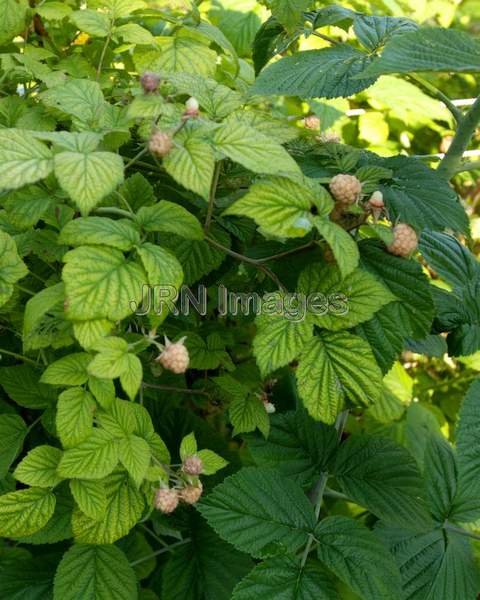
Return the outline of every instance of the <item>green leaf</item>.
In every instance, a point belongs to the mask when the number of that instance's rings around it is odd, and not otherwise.
[[[24,350],[36,349],[37,336],[42,334],[42,327],[44,320],[48,315],[59,311],[63,312],[64,292],[64,287],[62,282],[43,289],[28,300],[25,307],[23,327],[23,336]]]
[[[143,264],[148,277],[148,283],[152,286],[169,286],[174,288],[179,292],[183,279],[183,270],[181,264],[173,253],[160,246],[145,241],[142,245],[137,248],[138,252]]]
[[[301,19],[303,12],[307,10],[310,4],[310,0],[272,0],[269,6],[273,16],[290,32],[294,31],[296,27],[301,24]]]
[[[74,11],[70,16],[70,18],[75,25],[82,31],[96,37],[107,37],[111,27],[109,18],[106,14],[93,10],[85,9]]]
[[[343,277],[347,277],[358,265],[359,259],[359,251],[357,245],[349,233],[337,224],[325,219],[317,218],[314,222],[315,227],[330,247]]]
[[[337,415],[343,408],[347,399],[356,404],[371,404],[381,395],[382,374],[367,343],[362,339],[347,332],[336,332],[334,333],[323,333],[309,341],[300,356],[297,372],[298,390],[306,408],[313,418],[329,423],[333,423]]]
[[[13,293],[15,283],[20,279],[24,277],[28,274],[28,270],[25,264],[19,256],[15,241],[4,231],[0,230],[0,307],[9,300]]]
[[[56,420],[56,425],[57,433],[61,441],[64,448],[71,448],[82,442],[92,434],[93,430],[93,418],[96,405],[92,395],[81,387],[74,387],[63,392],[59,395],[57,407]]]
[[[113,191],[123,180],[123,161],[119,155],[109,152],[62,152],[55,155],[55,174],[61,187],[67,192],[83,214],[87,214],[107,195]]]
[[[215,157],[211,145],[193,132],[183,130],[175,136],[175,146],[164,158],[162,163],[167,173],[185,188],[194,192],[206,199],[208,199],[209,194],[215,167]]]
[[[140,304],[142,297],[142,287],[145,283],[146,277],[140,265],[126,259],[120,251],[112,248],[83,246],[68,252],[64,257],[65,265],[63,272],[67,301],[66,313],[68,318],[82,320],[107,318],[114,322],[132,314],[131,301]]]
[[[90,355],[86,353],[72,353],[50,364],[42,375],[40,381],[47,384],[67,386],[71,385],[76,386],[84,384],[88,378],[87,367],[91,359]]]
[[[243,433],[253,432],[257,427],[265,437],[268,436],[270,426],[269,417],[262,401],[256,395],[250,394],[243,398],[234,398],[229,407],[229,414],[230,420],[234,428],[232,435],[234,436]]]
[[[7,537],[12,537],[25,536],[34,533],[43,527],[51,517],[55,508],[55,496],[49,490],[45,489],[32,487],[30,488],[8,493],[0,496],[0,535]]]
[[[90,376],[88,381],[89,389],[99,404],[104,409],[108,409],[111,405],[115,396],[115,389],[113,381],[109,379],[98,378],[93,376]]]
[[[27,428],[23,420],[19,415],[13,414],[2,414],[0,417],[0,479],[3,479],[7,473],[11,465],[22,448],[24,439],[27,432]]]
[[[22,483],[30,486],[47,487],[53,487],[57,485],[62,481],[62,477],[57,474],[56,470],[62,455],[61,450],[47,445],[42,445],[36,447],[27,454],[17,466],[13,474],[15,478]]]
[[[360,14],[355,14],[353,25],[355,35],[361,44],[369,51],[375,51],[386,43],[393,37],[397,35],[402,35],[408,32],[418,30],[418,25],[413,21],[403,17],[395,17],[375,16]]]
[[[101,118],[105,110],[106,104],[100,86],[97,82],[84,79],[72,79],[60,85],[49,89],[41,94],[41,100],[48,106],[58,109],[65,113],[94,128],[98,127]]]
[[[318,558],[336,575],[364,600],[398,600],[402,597],[399,572],[393,558],[382,543],[364,526],[352,519],[340,516],[326,518],[320,521],[315,530],[315,536],[319,543],[317,547]]]
[[[59,464],[58,468],[58,472],[62,477],[71,478],[100,479],[111,473],[117,464],[119,459],[119,447],[116,439],[101,429],[94,429],[90,437],[85,440],[75,447],[65,451]]]
[[[234,475],[227,478],[197,506],[201,513],[218,534],[237,548],[257,557],[268,556],[274,546],[283,548],[287,552],[293,552],[306,543],[309,534],[315,526],[315,518],[312,506],[299,486],[272,470],[256,469],[243,469]]]
[[[285,57],[278,61],[273,63],[263,70],[252,89],[252,93],[263,95],[281,95],[298,96],[302,98],[329,98],[348,97],[372,85],[375,81],[376,77],[358,79],[354,76],[363,74],[372,60],[370,56],[358,50],[347,44],[338,44],[334,46],[318,50],[308,50]]]
[[[138,223],[147,231],[156,231],[174,233],[187,239],[200,240],[204,237],[203,231],[198,219],[183,207],[172,202],[163,200],[151,206],[141,207],[137,213],[136,218]]]
[[[339,596],[332,581],[325,572],[316,563],[308,562],[302,567],[300,558],[288,556],[271,558],[257,565],[236,587],[231,600],[257,600],[261,598],[307,600],[338,600]]]
[[[142,45],[152,45],[156,42],[150,31],[141,26],[136,23],[126,23],[126,24],[115,27],[115,36],[120,36],[126,44],[127,43]]]
[[[340,446],[332,466],[332,471],[347,496],[355,502],[363,506],[385,521],[402,524],[411,529],[422,529],[431,522],[425,504],[422,479],[415,460],[405,448],[386,438],[367,435],[353,435]]]
[[[197,454],[203,464],[202,474],[207,475],[211,475],[224,468],[228,465],[228,461],[227,461],[219,455],[211,450],[206,449],[200,450]]]
[[[26,408],[37,409],[45,408],[51,405],[56,397],[56,393],[50,386],[39,383],[40,373],[30,366],[25,364],[0,368],[0,384],[4,389],[9,398],[21,406]]]
[[[82,479],[72,479],[70,482],[70,489],[75,500],[82,513],[94,520],[102,519],[106,511],[107,501],[105,487],[102,481]]]
[[[235,162],[254,172],[273,175],[290,173],[296,175],[300,174],[300,169],[293,159],[282,146],[265,135],[259,133],[253,128],[243,124],[234,119],[226,119],[221,126],[214,131],[213,140],[216,149]]]
[[[292,320],[285,315],[276,315],[260,314],[256,319],[257,332],[253,342],[253,351],[256,361],[261,373],[264,377],[279,368],[286,365],[297,357],[305,345],[313,337],[313,326],[311,320]],[[282,299],[278,293],[277,298]]]
[[[95,545],[75,544],[64,554],[55,574],[54,595],[54,600],[134,600],[138,597],[136,576],[124,553],[114,545]]]
[[[333,207],[333,202],[324,188],[320,186],[316,187],[303,185],[285,178],[276,177],[257,182],[251,186],[248,193],[235,202],[224,211],[224,215],[239,215],[253,218],[264,234],[284,237],[302,237],[308,233],[312,227],[311,212],[312,207],[316,207],[320,214],[328,214]]]
[[[58,243],[75,246],[80,246],[85,244],[110,246],[124,251],[131,250],[134,246],[140,242],[140,235],[138,230],[132,222],[126,219],[116,220],[104,217],[80,217],[69,222],[62,230],[58,239]]]
[[[90,320],[73,322],[73,326],[74,336],[82,347],[87,350],[91,350],[98,342],[101,338],[108,336],[115,325],[107,319],[94,319]]]
[[[72,526],[75,538],[79,542],[90,544],[110,544],[123,537],[134,527],[141,518],[144,508],[144,501],[143,496],[133,483],[126,472],[117,471],[111,474],[104,482],[107,496],[107,507],[104,515],[100,520],[90,518],[79,511],[74,512],[72,520]]]
[[[183,437],[180,446],[180,457],[183,462],[187,457],[197,454],[197,444],[195,434],[196,433],[192,432],[191,433]]]
[[[283,475],[291,478],[302,486],[313,484],[314,480],[325,467],[336,448],[338,434],[334,428],[313,420],[306,411],[301,409],[271,416],[271,428],[269,436],[265,439],[259,436],[248,438],[248,447],[256,464],[261,467],[277,468]]]
[[[383,306],[394,300],[395,296],[373,276],[361,269],[357,269],[343,279],[339,268],[314,263],[308,266],[300,275],[297,288],[307,296],[320,294],[322,298],[326,299],[328,304],[319,314],[310,312],[310,320],[319,327],[333,331],[344,329],[349,329],[358,324],[367,320]]]
[[[2,129],[0,133],[0,177],[2,189],[16,189],[46,177],[53,170],[53,155],[48,147],[33,137],[29,132],[18,129]]]
[[[122,338],[110,336],[98,341],[94,348],[99,352],[88,365],[88,372],[95,377],[100,378],[108,378],[112,379],[118,377],[127,369],[128,343]]]
[[[142,382],[143,372],[142,363],[138,357],[132,354],[127,354],[126,358],[127,360],[127,365],[125,371],[120,376],[120,382],[123,389],[131,401],[133,400],[139,391]]]
[[[143,439],[133,434],[122,439],[119,445],[119,455],[120,461],[128,471],[137,486],[140,486],[145,476],[151,460],[151,452],[148,443]]]
[[[0,3],[0,44],[4,44],[25,30],[27,16],[29,15],[29,5],[27,1],[23,0],[19,2],[16,0],[2,0]]]
[[[135,405],[128,401],[122,400],[115,398],[108,410],[99,411],[97,415],[98,421],[101,425],[111,436],[123,439],[130,434],[134,432],[138,424],[134,407]]]
[[[425,449],[425,466],[424,468],[427,492],[430,509],[435,519],[439,522],[443,522],[450,516],[452,507],[456,493],[457,485],[457,469],[456,458],[453,449],[447,440],[441,435],[432,435]]]
[[[480,45],[475,38],[462,31],[436,27],[434,28],[422,28],[393,37],[386,45],[381,56],[375,60],[363,75],[368,77],[391,73],[405,73],[434,71],[457,72],[480,72]]]

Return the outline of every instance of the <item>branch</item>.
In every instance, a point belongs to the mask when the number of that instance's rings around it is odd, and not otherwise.
[[[449,111],[450,111],[457,123],[460,123],[463,117],[463,113],[450,99],[447,95],[446,95],[434,85],[430,83],[430,82],[415,74],[410,74],[409,78],[417,83],[423,88],[432,96],[443,102]]]
[[[462,162],[459,167],[455,170],[455,174],[463,172],[470,171],[480,170],[480,161],[473,161],[471,162]]]
[[[134,561],[130,563],[130,566],[134,566],[139,564],[166,552],[171,551],[176,548],[185,544],[190,543],[191,539],[187,538],[183,540],[172,544],[159,550],[141,558]]]
[[[442,174],[448,180],[455,174],[461,163],[463,155],[480,121],[480,95],[470,109],[460,121],[457,130],[450,146],[438,168],[438,172]]]
[[[208,233],[210,226],[213,214],[216,192],[218,184],[221,168],[221,161],[216,163],[209,194],[207,213],[205,222],[204,227],[204,232]]]
[[[177,387],[173,386],[157,384],[153,384],[145,382],[142,382],[142,386],[147,388],[156,389],[162,391],[168,391],[177,393],[181,393],[195,395],[203,395],[209,397],[211,396],[207,391],[203,390],[198,390],[194,389]]]

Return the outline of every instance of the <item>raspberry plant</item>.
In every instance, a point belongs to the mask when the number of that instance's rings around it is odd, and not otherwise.
[[[365,14],[346,7],[296,0],[272,0],[249,15],[257,35],[242,37],[237,12],[192,3],[97,0],[86,3],[0,0],[0,189],[0,267],[1,353],[0,382],[0,597],[65,600],[250,600],[254,599],[473,600],[480,591],[475,528],[480,518],[480,383],[473,382],[459,409],[446,401],[441,429],[436,402],[414,402],[401,386],[409,376],[398,360],[403,351],[465,361],[480,350],[480,267],[472,249],[468,216],[455,188],[457,174],[477,168],[462,158],[480,120],[480,99],[463,111],[435,84],[433,73],[474,73],[480,70],[479,41],[461,30],[421,26],[407,18]],[[450,146],[435,169],[414,155],[383,156],[348,143],[333,128],[336,98],[352,97],[386,80],[435,105],[445,121],[455,125]],[[157,293],[147,311],[145,290],[179,289],[184,283],[194,295],[206,289],[206,308],[186,313]],[[260,315],[221,311],[219,287],[237,292],[255,292],[265,301]],[[326,300],[322,310],[303,310],[294,300],[299,293]]]

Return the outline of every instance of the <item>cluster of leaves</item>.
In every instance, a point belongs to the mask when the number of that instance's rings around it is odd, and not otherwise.
[[[304,0],[271,0],[271,16],[257,27],[251,50],[235,29],[232,12],[173,1],[161,9],[139,0],[95,0],[84,5],[49,0],[32,9],[26,1],[0,0],[0,66],[5,95],[0,100],[0,355],[0,387],[0,597],[8,598],[248,600],[252,598],[474,599],[480,590],[480,576],[470,542],[479,515],[479,385],[475,382],[464,399],[454,445],[444,437],[434,412],[401,391],[406,375],[397,360],[404,349],[428,356],[468,357],[480,351],[479,264],[465,243],[470,236],[468,216],[449,179],[462,169],[462,155],[480,118],[478,101],[464,114],[440,91],[415,73],[480,71],[480,47],[474,38],[456,29],[424,28],[404,17],[373,16],[335,5],[319,8]],[[457,123],[455,138],[437,170],[408,155],[384,157],[327,136],[334,109],[323,101],[351,96],[382,83],[407,84],[391,75],[404,74],[444,104],[440,118]],[[191,455],[201,459],[204,494],[196,508],[184,504],[167,516],[154,508],[157,489],[190,485],[181,464]],[[140,311],[146,287],[178,289],[184,284],[208,290],[205,314],[180,312],[156,298],[158,310]],[[158,366],[159,335],[186,340],[190,370],[175,375]],[[221,312],[218,286],[238,292],[254,292],[264,301],[262,315]],[[397,257],[388,251],[398,222],[411,226],[419,238],[418,254]],[[336,175],[353,175],[362,187],[356,202],[347,206],[334,196],[329,184]],[[295,303],[295,294],[319,295],[333,302],[326,312],[310,311]],[[161,158],[148,141],[159,132],[170,142]],[[159,85],[146,92],[139,81],[145,70],[158,75]],[[373,192],[381,193],[386,208],[378,214],[368,206]],[[289,114],[289,104],[313,99],[300,114]],[[301,41],[321,40],[322,47],[298,51]],[[320,117],[320,130],[309,128],[305,116]],[[192,96],[200,111],[185,111]],[[346,299],[348,311],[336,310],[339,299]],[[331,37],[330,27],[352,35]]]

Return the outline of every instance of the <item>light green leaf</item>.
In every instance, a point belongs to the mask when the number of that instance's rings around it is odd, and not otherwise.
[[[30,488],[8,493],[0,496],[0,535],[6,537],[16,537],[29,535],[36,532],[46,525],[53,514],[56,502],[54,494],[46,489],[32,487]]]
[[[358,265],[359,259],[359,251],[357,245],[349,233],[337,224],[325,219],[315,218],[314,224],[320,235],[322,235],[331,249],[343,277],[347,277]]]
[[[61,187],[66,191],[81,210],[82,214],[86,214],[99,203],[102,198],[112,192],[123,180],[123,161],[119,155],[109,152],[92,152],[88,153],[72,152],[62,152],[54,156],[55,174]]]
[[[309,534],[315,526],[315,515],[311,504],[299,486],[272,470],[249,468],[240,471],[226,479],[198,504],[198,509],[217,533],[224,539],[238,548],[256,557],[261,557],[276,553],[274,547],[285,552],[294,552],[306,542]]]
[[[119,455],[120,461],[127,470],[139,488],[145,476],[151,460],[151,452],[148,444],[144,439],[132,434],[122,439],[119,445]]]
[[[91,436],[75,447],[65,451],[58,467],[58,471],[61,476],[68,478],[101,479],[112,472],[118,462],[119,456],[118,457],[119,450],[117,440],[103,430],[98,429],[94,429]]]
[[[131,354],[127,354],[126,359],[127,359],[126,368],[120,376],[120,382],[123,389],[131,400],[133,400],[138,392],[142,381],[143,373],[142,365],[140,359],[135,355]]]
[[[2,129],[0,133],[0,181],[3,189],[15,189],[44,178],[53,170],[53,155],[48,147],[33,137],[29,132],[18,129]]]
[[[306,408],[313,418],[329,423],[333,423],[337,415],[343,408],[347,399],[356,404],[371,404],[381,395],[382,374],[367,343],[362,339],[347,332],[329,333],[325,332],[309,341],[300,356],[297,374],[298,390]]]
[[[148,30],[136,23],[126,23],[115,28],[115,36],[121,37],[125,43],[129,43],[141,45],[154,45],[155,41],[154,36]]]
[[[12,464],[22,447],[25,436],[27,432],[27,428],[23,420],[19,415],[13,414],[2,414],[0,417],[0,479],[3,479],[7,473],[10,466]]]
[[[89,389],[99,404],[104,409],[108,409],[111,405],[115,396],[115,389],[113,381],[109,379],[99,378],[92,376],[90,376],[88,381]]]
[[[319,543],[317,547],[318,558],[345,583],[364,600],[398,600],[402,595],[399,571],[391,555],[379,540],[364,526],[352,519],[341,516],[328,517],[320,521],[315,530],[315,536]]]
[[[236,587],[232,596],[232,600],[257,600],[261,598],[307,600],[339,600],[338,594],[333,583],[326,573],[317,564],[308,562],[302,567],[300,558],[289,556],[271,558],[257,565]]]
[[[104,515],[106,511],[107,501],[105,487],[102,481],[81,479],[72,479],[70,482],[70,489],[75,500],[80,509],[84,514],[92,519],[97,520],[101,519]]]
[[[25,0],[0,0],[0,44],[4,44],[8,42],[18,34],[25,30],[27,16],[29,13],[29,3]]]
[[[20,279],[24,277],[28,274],[28,270],[25,264],[19,256],[15,241],[4,231],[0,230],[0,306],[6,303],[10,298],[13,292],[15,283]]]
[[[89,350],[102,338],[108,336],[115,324],[106,319],[91,319],[93,320],[81,321],[77,321],[73,322],[73,329],[75,338],[84,349]]]
[[[123,439],[134,431],[137,425],[136,411],[133,403],[115,398],[108,410],[99,411],[97,415],[98,421],[104,430],[108,432],[110,436]]]
[[[28,300],[25,306],[23,329],[23,337],[24,347],[27,351],[34,344],[34,340],[38,329],[41,325],[43,318],[49,313],[59,307],[63,309],[64,293],[64,288],[63,283],[59,283],[52,286],[44,288]]]
[[[183,462],[187,457],[197,454],[197,444],[194,432],[191,433],[183,437],[180,447],[180,457]]]
[[[269,6],[273,16],[277,19],[279,23],[283,25],[289,32],[293,32],[297,26],[301,24],[303,12],[309,8],[310,4],[310,0],[272,0]]]
[[[85,244],[110,246],[125,251],[130,250],[134,246],[140,242],[140,235],[138,230],[132,222],[126,219],[116,220],[104,217],[82,217],[71,220],[62,230],[58,239],[58,243],[75,246],[80,246]]]
[[[228,462],[220,456],[214,452],[208,449],[204,449],[197,452],[198,457],[202,460],[203,466],[202,474],[207,475],[211,475],[222,469],[227,466]]]
[[[290,173],[296,175],[300,175],[300,170],[297,164],[282,146],[265,135],[259,133],[253,128],[243,124],[234,119],[228,119],[214,132],[213,139],[216,149],[235,162],[254,172],[273,175]]]
[[[206,199],[208,199],[214,171],[215,167],[215,157],[211,145],[193,133],[184,129],[175,136],[175,146],[164,158],[162,163],[167,173],[185,188],[194,192]]]
[[[111,26],[107,15],[94,10],[85,9],[74,11],[70,16],[70,18],[75,25],[82,31],[94,37],[106,37],[110,30]]]
[[[383,306],[396,299],[394,295],[372,275],[361,269],[356,269],[345,278],[342,278],[339,268],[317,263],[312,263],[300,275],[298,283],[298,290],[307,296],[319,294],[322,299],[326,299],[326,306],[317,314],[310,312],[309,316],[311,321],[319,327],[333,331],[350,328],[371,318],[371,316]]]
[[[63,270],[63,276],[67,299],[66,313],[68,318],[81,320],[107,318],[114,322],[132,314],[131,301],[140,304],[142,297],[142,287],[146,281],[146,276],[142,268],[137,264],[126,259],[120,251],[112,248],[82,246],[67,253],[64,258],[66,264]]]
[[[152,286],[170,286],[179,292],[183,279],[183,270],[180,263],[173,253],[162,247],[145,241],[137,250],[140,256],[148,277],[148,283]]]
[[[42,93],[40,97],[43,102],[49,106],[56,108],[86,124],[93,128],[98,127],[102,116],[105,110],[106,105],[100,86],[97,82],[84,79],[72,79],[61,85],[52,88]],[[82,151],[86,151],[84,147]]]
[[[56,470],[63,452],[57,448],[46,445],[42,445],[36,447],[27,454],[17,466],[13,474],[15,478],[22,483],[30,486],[47,487],[53,487],[57,485],[62,481],[62,477],[58,475]]]
[[[75,446],[89,437],[93,431],[93,418],[96,405],[92,395],[81,387],[74,387],[63,392],[59,395],[57,407],[56,422],[57,432],[64,448],[70,448]]]
[[[100,351],[93,359],[89,365],[88,370],[89,374],[98,378],[111,379],[119,377],[128,367],[128,344],[124,339],[115,337],[108,337],[99,341],[95,347]]]
[[[104,481],[107,497],[107,505],[105,515],[99,520],[91,519],[79,511],[73,512],[72,525],[75,538],[78,542],[90,544],[110,544],[123,537],[135,526],[142,515],[144,508],[144,501],[142,493],[138,490],[126,472],[115,471]]]
[[[333,202],[329,195],[323,187],[309,187],[289,180],[285,178],[276,177],[253,184],[249,189],[248,193],[232,204],[223,214],[228,215],[241,215],[253,218],[263,232],[269,235],[291,237],[303,237],[311,230],[313,221],[311,211],[314,206],[322,214],[328,214],[333,207]]]
[[[238,397],[233,399],[229,406],[229,414],[230,420],[234,428],[232,435],[234,436],[239,434],[253,432],[257,427],[266,438],[269,433],[270,423],[268,415],[262,401],[256,395],[250,394],[242,398]]]
[[[138,596],[136,576],[125,555],[118,547],[111,545],[93,545],[75,544],[64,554],[55,574],[54,595],[54,600],[136,600]]]
[[[50,364],[42,375],[40,382],[48,384],[66,386],[72,385],[76,386],[81,385],[87,381],[88,377],[87,367],[91,359],[90,355],[86,353],[72,353]]]
[[[183,207],[172,202],[163,200],[152,206],[141,207],[137,213],[136,218],[138,223],[147,231],[155,231],[175,233],[187,239],[200,240],[204,237],[203,230],[197,218]]]

